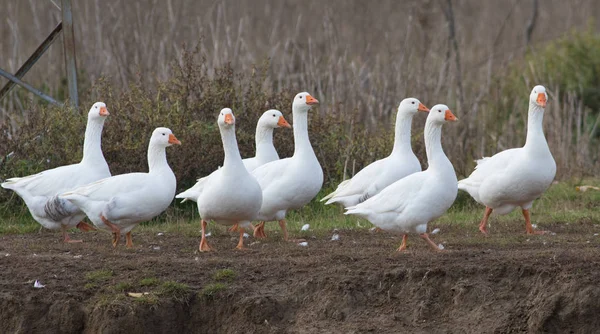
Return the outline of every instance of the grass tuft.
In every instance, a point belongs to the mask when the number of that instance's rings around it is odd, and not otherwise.
[[[102,269],[104,270],[99,270],[91,272],[86,273],[85,277],[87,281],[91,282],[92,283],[102,283],[107,281],[114,276],[114,272],[112,270]]]
[[[213,279],[217,281],[230,281],[234,280],[237,276],[237,274],[234,270],[230,269],[226,268],[228,269],[221,269],[216,271],[213,276]]]
[[[158,278],[152,277],[148,277],[150,278],[143,278],[142,281],[141,279],[139,284],[141,287],[145,287],[156,286],[160,284],[160,280]]]
[[[132,284],[128,282],[121,282],[119,283],[118,283],[112,287],[114,291],[120,292],[124,292],[131,291],[133,288],[133,284]]]
[[[205,285],[201,291],[200,292],[201,295],[207,297],[213,297],[220,292],[226,289],[227,285],[223,283],[210,283],[206,285]]]
[[[161,286],[158,293],[161,296],[167,297],[179,302],[188,302],[190,297],[190,292],[191,290],[189,286],[185,284],[173,281],[165,281]]]

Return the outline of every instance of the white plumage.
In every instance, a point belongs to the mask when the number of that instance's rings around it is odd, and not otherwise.
[[[534,200],[541,196],[546,189],[551,185],[556,173],[556,165],[548,146],[543,131],[543,118],[548,94],[543,86],[539,85],[534,87],[530,94],[526,143],[523,147],[506,150],[498,153],[491,157],[487,157],[477,161],[477,165],[474,171],[469,177],[458,182],[458,188],[468,192],[477,202],[486,206],[484,217],[480,225],[480,230],[487,234],[487,221],[492,212],[500,214],[506,214],[511,212],[517,207],[521,207],[526,221],[526,231],[530,234],[537,234],[539,231],[534,231],[529,218],[529,212]]]
[[[211,220],[226,226],[239,225],[240,236],[237,248],[243,249],[244,228],[251,228],[250,223],[257,215],[263,201],[261,189],[257,181],[252,177],[243,164],[238,148],[235,133],[235,119],[230,108],[226,108],[221,110],[217,121],[222,138],[225,156],[223,166],[214,176],[207,178],[204,183],[202,191],[197,198],[198,211],[202,219],[202,237],[199,248],[200,252],[210,250],[206,238],[206,223]]]
[[[456,118],[445,104],[432,107],[426,122],[424,135],[429,167],[426,170],[409,175],[395,182],[384,189],[378,194],[355,206],[347,208],[346,214],[358,215],[365,218],[378,227],[384,230],[404,235],[402,244],[398,250],[402,252],[406,247],[406,234],[411,233],[419,233],[435,250],[439,250],[438,246],[430,240],[426,232],[427,223],[443,215],[455,200],[457,193],[457,180],[453,166],[443,151],[441,143],[441,137],[442,125],[450,120],[455,122]]]
[[[89,225],[81,221],[86,216],[80,209],[69,202],[59,199],[56,195],[82,185],[110,176],[110,172],[101,149],[101,136],[105,120],[109,113],[104,103],[98,101],[89,110],[84,142],[83,157],[80,163],[50,169],[34,175],[18,178],[10,178],[0,185],[4,188],[14,190],[25,202],[34,219],[47,229],[62,229],[64,242],[81,242],[81,240],[71,240],[66,230],[76,226],[85,231],[92,229]]]
[[[127,247],[132,247],[131,230],[141,222],[150,220],[165,210],[174,198],[176,187],[176,178],[168,164],[165,151],[166,147],[180,143],[172,133],[170,129],[161,127],[153,131],[148,148],[148,157],[149,173],[130,173],[113,176],[72,190],[59,195],[64,199],[69,201],[80,208],[97,227],[111,231],[113,235],[113,247],[117,245],[121,234],[126,234],[127,240]]]
[[[419,111],[426,112],[430,111],[417,98],[406,98],[399,104],[396,118],[394,147],[390,155],[383,159],[374,162],[364,168],[349,180],[344,181],[338,185],[335,191],[321,199],[321,201],[328,201],[324,204],[339,203],[346,207],[353,206],[375,195],[392,183],[410,174],[421,171],[421,166],[411,147],[411,127],[413,116]]]
[[[254,157],[248,158],[242,160],[245,167],[249,172],[264,164],[272,161],[279,160],[278,154],[273,144],[273,129],[280,127],[292,128],[279,110],[272,109],[263,113],[257,123],[255,138],[255,146],[256,152]],[[208,175],[202,178],[198,179],[196,184],[182,193],[176,195],[176,198],[182,198],[184,202],[188,200],[196,201],[202,192],[206,181],[211,177],[220,172],[220,168]]]
[[[288,238],[285,219],[287,210],[301,208],[312,200],[321,189],[323,181],[323,172],[310,143],[308,132],[308,112],[312,106],[318,104],[318,101],[305,91],[296,95],[292,104],[294,141],[295,149],[292,157],[271,162],[257,168],[252,173],[262,188],[263,202],[257,220],[262,221],[255,227],[254,236],[258,238],[265,237],[264,228],[265,221],[278,220],[284,234],[284,240]]]

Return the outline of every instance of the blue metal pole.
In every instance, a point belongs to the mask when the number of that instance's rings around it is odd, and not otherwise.
[[[0,68],[0,74],[10,80],[26,89],[41,98],[55,105],[59,106],[63,106],[63,104],[55,100],[51,97],[36,89],[30,85],[24,82],[18,78],[11,74],[5,71]]]

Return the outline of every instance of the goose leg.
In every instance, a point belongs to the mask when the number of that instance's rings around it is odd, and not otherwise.
[[[484,216],[479,226],[479,230],[485,235],[488,235],[487,226],[487,224],[489,217],[491,214],[493,210],[492,208],[486,206]]]
[[[534,230],[530,220],[529,210],[527,209],[523,209],[522,212],[525,219],[526,225],[526,233],[529,234],[537,235],[546,234],[547,232],[548,231]]]
[[[255,238],[265,238],[267,237],[264,230],[265,221],[260,221],[254,228],[254,232],[253,234]]]
[[[132,238],[131,231],[130,231],[126,233],[126,247],[129,248],[133,248]]]
[[[199,251],[202,252],[206,251],[210,251],[212,250],[208,244],[206,240],[205,232],[207,224],[208,223],[204,220],[201,221],[202,232],[201,241],[200,240]]]
[[[113,235],[112,243],[114,248],[117,246],[120,239],[120,228],[111,222],[102,215],[100,215],[100,217],[104,224],[108,226],[111,230]]]
[[[407,246],[407,234],[404,234],[402,239],[402,243],[398,249],[396,250],[399,252],[406,250]]]
[[[67,228],[65,225],[61,225],[61,227],[63,238],[63,242],[66,243],[80,243],[84,241],[82,240],[76,240],[70,239],[70,237],[68,233],[67,232]]]
[[[422,233],[424,234],[420,234],[421,238],[423,238],[435,251],[440,252],[441,250],[437,244],[430,239],[427,233]]]
[[[279,221],[279,223],[280,227],[283,233],[283,239],[286,241],[288,241],[288,234],[287,230],[286,223],[285,219],[283,219]]]
[[[239,229],[239,227],[237,223],[235,224],[228,229],[229,232],[237,232]]]
[[[244,246],[244,228],[241,228],[240,226],[239,231],[240,235],[238,243],[236,247],[236,249],[241,250],[246,250],[246,248]]]
[[[297,242],[303,242],[306,240],[304,239],[289,239],[287,229],[287,224],[285,219],[283,219],[279,221],[279,224],[284,236],[283,237],[284,241]]]
[[[97,229],[95,228],[89,224],[86,223],[82,221],[75,226],[81,231],[84,232],[94,231]]]

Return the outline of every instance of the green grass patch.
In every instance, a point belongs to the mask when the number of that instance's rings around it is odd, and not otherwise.
[[[136,304],[144,305],[146,306],[150,306],[152,310],[153,309],[157,309],[158,306],[160,302],[160,300],[155,294],[151,293],[150,294],[144,295],[138,298],[133,299]]]
[[[237,276],[237,274],[234,270],[230,269],[220,269],[215,272],[213,276],[213,279],[217,281],[230,281],[234,280]]]
[[[189,299],[191,290],[189,286],[185,284],[173,281],[165,281],[160,287],[159,292],[158,292],[160,296],[167,297],[180,302],[187,302]]]
[[[91,272],[86,273],[85,277],[88,282],[92,283],[102,283],[107,281],[114,276],[114,272],[112,270],[102,269],[104,270],[99,270]]]
[[[220,292],[225,290],[227,287],[227,285],[223,283],[210,283],[206,285],[205,285],[201,291],[200,292],[201,295],[207,297],[213,297]]]
[[[116,284],[112,287],[114,291],[120,292],[124,292],[131,291],[133,288],[133,284],[132,284],[128,282],[121,282]]]
[[[145,278],[141,279],[139,285],[142,287],[147,287],[156,286],[160,284],[160,280],[158,278],[150,277],[149,278]]]
[[[98,285],[95,283],[87,283],[84,285],[84,289],[89,290],[93,290],[98,288]]]

